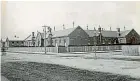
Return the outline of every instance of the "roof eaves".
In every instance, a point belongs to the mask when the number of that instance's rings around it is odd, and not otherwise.
[[[24,40],[28,39],[31,35],[28,36],[28,37],[24,39]]]
[[[11,41],[25,41],[23,40],[8,40]]]

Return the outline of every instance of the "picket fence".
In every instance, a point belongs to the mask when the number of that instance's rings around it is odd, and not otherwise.
[[[46,51],[49,52],[61,53],[70,52],[90,52],[95,50],[95,46],[72,46],[70,47],[46,47]],[[8,48],[8,51],[11,52],[26,52],[30,53],[39,52],[44,52],[45,51],[44,47],[12,47]],[[120,47],[123,47],[119,45],[116,45],[112,46],[96,46],[96,51],[104,51],[117,50],[121,50],[122,48]]]
[[[121,46],[117,45],[119,46],[95,46],[97,47],[93,46],[79,46],[75,47],[77,46],[71,47],[69,47],[69,52],[87,52],[94,51],[96,48],[96,51],[108,51],[113,50],[111,51],[116,50],[121,50]]]
[[[123,55],[132,56],[140,56],[140,45],[129,45],[125,46],[126,45],[122,46],[122,51]]]

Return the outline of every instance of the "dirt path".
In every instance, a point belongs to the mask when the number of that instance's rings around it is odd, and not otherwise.
[[[138,80],[135,79],[128,76],[114,75],[109,73],[97,72],[96,71],[92,72],[90,71],[77,69],[63,66],[52,64],[41,63],[31,62],[11,62],[7,63],[2,63],[1,70],[2,68],[2,75],[9,79],[11,81],[134,81],[132,80],[136,81],[140,81],[140,79]]]

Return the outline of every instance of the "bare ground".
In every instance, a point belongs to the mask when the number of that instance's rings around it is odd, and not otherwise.
[[[41,63],[31,62],[10,62],[6,63],[2,63],[1,68],[1,72],[3,77],[4,76],[10,80],[11,81],[140,81],[140,79],[131,78],[130,76],[116,75],[109,73],[98,72],[94,71],[82,70],[69,67],[63,66],[52,64]]]

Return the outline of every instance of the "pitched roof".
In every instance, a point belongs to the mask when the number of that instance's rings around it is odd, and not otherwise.
[[[102,33],[103,36],[106,37],[117,37],[117,31],[115,31],[103,30]],[[95,33],[94,35],[95,31],[95,30],[85,30],[89,35],[91,37],[95,36]],[[124,37],[132,30],[127,30],[119,32],[121,33],[121,36],[119,37]],[[100,31],[96,30],[96,33],[97,33],[96,36],[100,35],[99,34],[98,32]]]
[[[131,30],[127,30],[119,32],[121,33],[121,37],[125,37]]]
[[[70,33],[73,32],[77,27],[74,27],[74,28],[69,28],[69,29],[59,30],[59,31],[54,31],[52,32],[53,37],[63,37],[63,36],[68,36]],[[41,37],[44,38],[44,33],[41,33]],[[48,32],[46,36],[46,38],[48,36]],[[79,26],[78,26],[79,27]]]
[[[71,28],[63,30],[55,31],[52,32],[53,37],[58,37],[67,36],[77,28],[76,26],[75,28]],[[103,36],[106,37],[117,37],[117,33],[118,35],[117,31],[103,30],[102,33]],[[90,36],[88,37],[92,37],[95,36],[94,32],[95,33],[96,32],[96,36],[98,36],[99,35],[98,31],[99,32],[98,30],[94,31],[96,30],[83,30]],[[125,31],[121,31],[121,37],[125,37],[131,30],[127,30]],[[38,32],[40,33],[42,38],[44,38],[44,33],[42,33]],[[48,32],[46,36],[47,38],[48,34]],[[78,27],[79,27],[79,26],[78,25]]]
[[[95,36],[95,32],[96,32],[96,36],[100,35],[99,34],[98,31],[92,30],[83,30],[90,36],[88,37],[92,37]]]
[[[102,35],[105,37],[117,37],[117,31],[104,31],[106,30],[102,31]]]
[[[8,40],[13,41],[22,41],[24,40],[18,37],[8,37]]]
[[[32,40],[32,36],[30,34],[28,37],[24,39],[24,41],[27,40]]]
[[[102,33],[103,36],[106,37],[117,37],[117,31],[111,31],[103,30]],[[99,35],[98,31],[99,32],[98,30],[94,31],[96,30],[85,30],[86,32],[89,36],[90,37],[91,37],[95,36],[94,32],[95,33],[96,32],[96,36],[98,36]]]
[[[3,37],[0,41],[3,42],[5,42],[7,40],[4,38]]]
[[[61,30],[52,32],[53,37],[58,37],[67,36],[74,31],[77,27],[73,28],[72,28]]]

